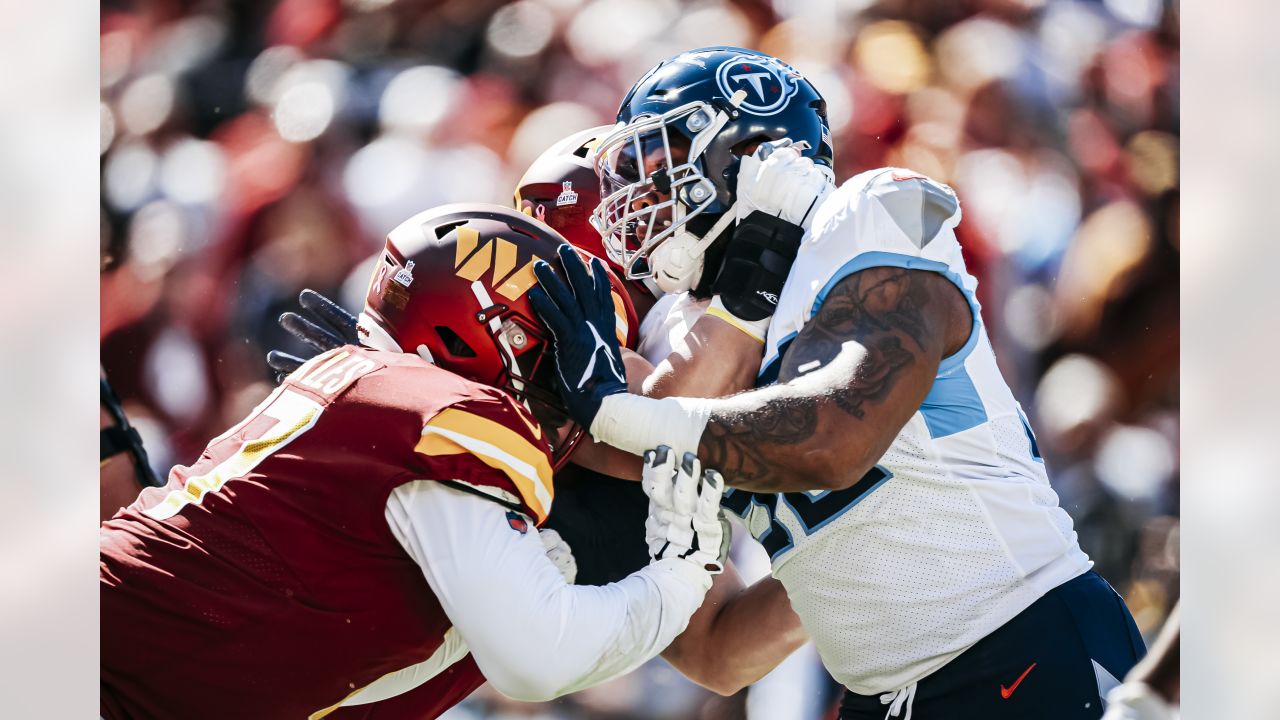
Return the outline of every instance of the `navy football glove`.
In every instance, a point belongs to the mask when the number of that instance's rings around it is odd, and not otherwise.
[[[276,372],[278,382],[316,355],[347,344],[359,344],[356,328],[357,318],[323,295],[311,289],[303,289],[298,298],[304,314],[288,312],[282,314],[278,320],[281,327],[316,352],[304,358],[278,350],[271,350],[267,355],[267,363]]]
[[[536,262],[533,270],[540,284],[529,291],[530,302],[553,335],[560,391],[570,416],[583,428],[589,429],[605,397],[627,391],[621,349],[615,333],[616,320],[608,272],[599,259],[592,258],[590,273],[571,245],[559,247],[558,255],[568,280],[568,285],[543,261]]]

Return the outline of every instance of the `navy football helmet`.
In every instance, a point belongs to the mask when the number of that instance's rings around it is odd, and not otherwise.
[[[698,288],[708,253],[732,222],[739,158],[764,142],[787,138],[800,147],[805,156],[830,169],[833,153],[823,97],[800,73],[778,59],[755,51],[732,47],[709,47],[686,52],[659,63],[634,85],[621,104],[615,129],[598,143],[593,158],[601,184],[601,202],[591,219],[603,237],[609,258],[622,267],[628,280],[651,278],[663,291],[676,292]],[[706,278],[714,279],[714,266]]]

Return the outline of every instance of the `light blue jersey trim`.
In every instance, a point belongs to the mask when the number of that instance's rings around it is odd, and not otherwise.
[[[1042,464],[1045,462],[1039,450],[1037,440],[1026,415],[1019,404],[1017,408],[1018,415],[1022,423],[1024,431],[1028,439],[1030,452],[1033,460]]]
[[[988,416],[977,390],[967,371],[962,368],[959,372],[936,378],[930,391],[919,408],[931,437],[937,439],[970,429],[987,422]]]
[[[798,334],[798,332],[791,332],[777,343],[777,355],[758,373],[755,385],[757,387],[773,384],[777,379],[780,372],[781,361],[787,350],[790,344]]]
[[[848,504],[841,507],[812,525],[806,520],[807,513],[802,512],[791,500],[789,496],[796,497],[811,504],[823,499],[832,492],[846,492],[850,490],[835,491],[827,490],[817,494],[811,495],[807,493],[779,493],[778,497],[791,511],[793,515],[805,530],[806,535],[812,535],[840,517],[848,511],[859,504],[889,480],[893,478],[893,474],[881,466],[874,466],[871,472],[879,473],[880,477],[868,487],[858,487],[853,498]]]
[[[959,288],[970,305],[972,316],[972,326],[971,333],[963,347],[955,353],[943,359],[939,365],[938,378],[948,375],[962,367],[964,362],[977,344],[980,333],[981,317],[980,312],[981,308],[976,298],[964,285],[961,277],[943,263],[905,254],[881,251],[873,251],[857,255],[836,271],[817,294],[810,312],[810,318],[816,315],[834,285],[851,274],[874,267],[900,267],[906,269],[932,271],[943,275]]]

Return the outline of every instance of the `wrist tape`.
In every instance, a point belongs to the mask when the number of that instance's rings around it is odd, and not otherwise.
[[[659,445],[667,445],[677,452],[696,452],[711,412],[710,401],[697,398],[666,398],[656,399],[628,393],[618,393],[605,397],[589,429],[590,434],[596,440],[639,456]]]

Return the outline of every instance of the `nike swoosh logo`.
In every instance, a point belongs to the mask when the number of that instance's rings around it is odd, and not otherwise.
[[[1023,680],[1031,671],[1036,665],[1036,663],[1032,663],[1017,679],[1011,686],[1007,688],[1002,684],[1000,687],[1000,694],[1003,699],[1008,699],[1018,687]]]

